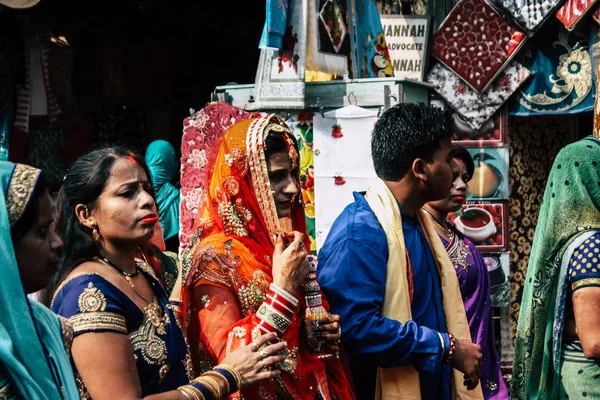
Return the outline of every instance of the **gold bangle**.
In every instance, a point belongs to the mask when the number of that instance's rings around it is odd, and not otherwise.
[[[187,392],[182,389],[181,390],[180,388],[176,390],[178,391],[188,400],[194,400],[192,396],[191,398],[190,396]]]
[[[230,387],[229,383],[225,377],[217,372],[210,370],[212,371],[208,371],[201,375],[206,377],[209,376],[214,376],[225,381],[226,388],[225,392],[228,393],[229,393],[231,388]]]
[[[205,398],[203,394],[198,390],[192,386],[190,385],[186,385],[179,387],[177,390],[181,391],[187,394],[192,397],[193,400],[205,400]]]
[[[238,387],[238,390],[241,390],[242,384],[242,379],[241,375],[233,366],[226,364],[220,364],[213,368],[214,369],[220,368],[228,371],[233,375]]]
[[[223,394],[220,386],[217,382],[217,381],[210,377],[205,376],[201,376],[197,378],[194,381],[200,384],[211,387],[216,394],[217,395],[217,399],[221,399]]]

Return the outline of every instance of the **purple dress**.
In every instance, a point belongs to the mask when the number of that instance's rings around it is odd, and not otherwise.
[[[487,268],[481,255],[474,244],[454,229],[454,238],[450,243],[440,236],[457,274],[461,292],[470,329],[472,340],[481,346],[483,358],[482,363],[481,382],[484,398],[497,400],[510,398],[502,376],[499,357],[497,353],[495,342],[490,295],[490,280]]]

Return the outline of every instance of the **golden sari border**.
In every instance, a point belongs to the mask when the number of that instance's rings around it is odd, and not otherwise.
[[[273,118],[278,118],[275,114],[270,115],[253,120],[248,130],[246,145],[251,178],[258,204],[270,234],[282,233],[279,225],[276,207],[269,178],[265,152],[264,149],[264,138],[263,133]]]
[[[27,208],[28,206],[36,184],[42,170],[23,164],[15,164],[15,166],[8,188],[6,199],[7,209],[8,207],[9,223],[11,229],[21,217]]]

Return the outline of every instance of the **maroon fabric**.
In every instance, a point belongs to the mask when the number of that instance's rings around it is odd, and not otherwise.
[[[460,0],[452,10],[435,34],[432,54],[474,89],[479,92],[484,92],[497,75],[501,72],[524,41],[526,37],[525,33],[508,21],[497,11],[483,0]]]

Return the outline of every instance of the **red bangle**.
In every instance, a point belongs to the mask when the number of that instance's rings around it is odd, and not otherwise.
[[[450,345],[446,362],[450,362],[454,355],[456,348],[456,340],[454,336],[450,333],[448,333],[448,336]]]
[[[266,295],[265,301],[267,302],[285,315],[287,315],[291,318],[296,312],[298,308],[298,306],[291,303],[283,297],[269,290]]]

